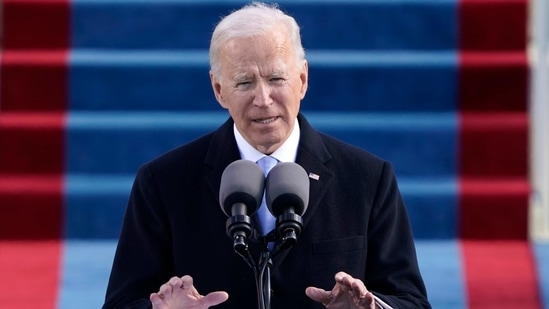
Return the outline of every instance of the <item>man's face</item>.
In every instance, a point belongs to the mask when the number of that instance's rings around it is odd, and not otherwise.
[[[217,100],[223,108],[227,109],[235,122],[236,126],[247,142],[262,153],[269,154],[275,151],[287,139],[291,132],[300,107],[300,102],[305,95],[307,89],[308,67],[306,61],[297,61],[289,40],[282,30],[260,36],[233,39],[221,47],[220,54],[221,75],[218,79],[210,73],[211,82]]]

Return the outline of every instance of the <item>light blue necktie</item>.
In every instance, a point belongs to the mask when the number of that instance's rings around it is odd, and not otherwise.
[[[265,194],[264,194],[262,202],[258,210],[258,215],[262,226],[263,234],[265,235],[275,228],[275,223],[276,219],[270,212],[266,204]],[[257,161],[257,163],[262,169],[265,175],[266,176],[273,167],[278,164],[278,160],[270,156],[266,156]]]

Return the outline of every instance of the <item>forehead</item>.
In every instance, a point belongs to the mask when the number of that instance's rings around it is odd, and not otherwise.
[[[240,70],[253,67],[270,70],[278,70],[285,69],[292,65],[295,65],[293,50],[290,41],[287,36],[275,32],[262,35],[258,35],[254,36],[233,38],[225,43],[220,49],[220,62],[222,71],[227,70]]]

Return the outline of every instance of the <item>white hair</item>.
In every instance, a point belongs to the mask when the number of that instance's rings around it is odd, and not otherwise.
[[[301,42],[300,29],[294,18],[281,11],[277,4],[268,4],[260,2],[253,2],[247,5],[223,18],[215,28],[211,38],[209,54],[211,71],[214,76],[219,79],[221,70],[219,59],[219,51],[221,47],[231,39],[255,36],[264,34],[269,31],[279,28],[281,24],[287,27],[294,52],[298,62],[305,59],[305,52]]]

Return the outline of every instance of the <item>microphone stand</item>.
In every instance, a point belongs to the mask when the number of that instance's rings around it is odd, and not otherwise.
[[[249,249],[247,240],[251,233],[251,225],[250,218],[244,215],[234,216],[228,219],[226,223],[228,234],[232,235],[233,243],[233,250],[244,259],[253,270],[255,279],[258,303],[258,309],[270,309],[271,305],[271,278],[272,258],[283,252],[292,248],[297,243],[297,238],[300,234],[303,226],[301,216],[292,212],[281,214],[277,219],[276,228],[265,236],[265,246],[257,263]],[[269,240],[275,240],[274,248],[270,251],[269,244]]]
[[[271,295],[271,275],[270,273],[272,265],[271,254],[268,250],[268,248],[265,248],[261,255],[260,262],[260,269],[259,276],[257,280],[260,284],[259,289],[258,287],[258,292],[262,297],[260,301],[263,305],[263,309],[270,309]]]
[[[289,226],[283,222],[277,227],[277,231],[281,231],[277,237],[273,250],[269,250],[267,239],[272,238],[271,232],[265,238],[267,243],[261,254],[259,261],[256,263],[248,248],[247,240],[240,238],[234,237],[235,244],[233,249],[243,258],[253,270],[255,279],[257,293],[258,305],[259,309],[271,309],[271,276],[272,258],[283,252],[291,249],[297,243],[297,237],[301,231],[302,222],[301,216],[293,214],[292,219],[293,223]],[[279,218],[284,219],[284,215]]]
[[[272,251],[270,250],[267,244],[261,253],[260,258],[256,263],[256,261],[251,253],[248,249],[247,238],[237,234],[233,238],[234,243],[233,246],[234,251],[243,258],[253,271],[255,279],[258,302],[258,309],[270,309],[271,305],[271,278],[272,258],[285,251],[290,249],[296,242],[297,234],[286,231],[282,238],[278,239]],[[266,239],[270,238],[271,235],[267,235]],[[293,236],[288,237],[288,233]]]

